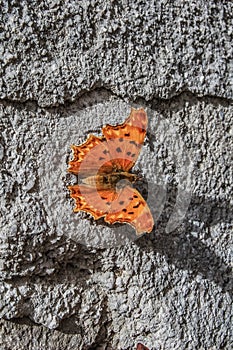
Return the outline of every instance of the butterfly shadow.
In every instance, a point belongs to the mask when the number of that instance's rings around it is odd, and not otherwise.
[[[216,254],[204,241],[210,236],[210,227],[219,223],[231,224],[232,220],[232,207],[227,201],[217,201],[205,200],[199,197],[193,197],[191,201],[190,207],[182,224],[177,229],[170,233],[166,233],[166,225],[173,210],[172,204],[177,193],[175,186],[168,190],[166,201],[164,205],[163,211],[152,233],[140,237],[135,242],[142,250],[151,251],[151,250],[164,256],[169,264],[173,264],[179,269],[188,270],[191,276],[195,277],[199,274],[208,280],[213,281],[222,288],[224,292],[229,292],[232,288],[232,275],[231,268],[224,263],[223,259]],[[57,269],[55,273],[48,277],[42,276],[44,283],[51,287],[52,284],[75,282],[75,280],[83,291],[88,287],[88,281],[91,277],[94,271],[102,271],[103,266],[99,256],[101,250],[93,251],[80,244],[75,248],[75,252],[64,262]],[[77,312],[62,320],[57,330],[63,333],[72,334],[81,334],[86,331],[80,326],[78,314],[79,306],[77,304]],[[31,326],[38,326],[28,317],[11,319],[11,322]],[[101,300],[103,312],[102,317],[102,322],[108,324],[108,314],[106,296]],[[107,337],[102,331],[97,337],[99,342]],[[204,238],[198,237],[205,232]],[[192,219],[196,223],[195,225],[190,223]]]
[[[228,266],[221,257],[216,254],[205,242],[208,238],[215,239],[219,239],[219,232],[217,237],[212,237],[214,233],[210,231],[211,226],[218,224],[231,224],[233,217],[233,208],[228,201],[220,200],[218,201],[206,200],[200,197],[192,197],[190,205],[183,222],[175,229],[171,232],[166,232],[166,226],[172,213],[175,203],[174,198],[176,195],[177,190],[173,188],[167,196],[163,211],[158,220],[152,233],[146,234],[135,242],[142,250],[153,250],[166,257],[167,262],[173,264],[180,269],[188,270],[195,276],[200,274],[207,279],[213,281],[225,291],[232,291],[232,286],[233,276],[231,266]]]

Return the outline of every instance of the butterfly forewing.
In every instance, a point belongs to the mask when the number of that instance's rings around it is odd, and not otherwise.
[[[108,148],[112,159],[113,165],[119,169],[119,170],[128,171],[133,167],[138,157],[145,138],[147,125],[147,115],[143,109],[136,110],[132,108],[130,115],[123,124],[116,126],[106,125],[102,130],[108,144]]]
[[[112,166],[111,157],[109,152],[108,145],[104,137],[99,138],[93,135],[90,135],[85,143],[78,146],[71,146],[73,153],[73,159],[69,163],[69,172],[79,175],[82,177],[89,176],[97,174],[100,168],[102,168],[102,172],[106,172],[111,173],[112,171]]]

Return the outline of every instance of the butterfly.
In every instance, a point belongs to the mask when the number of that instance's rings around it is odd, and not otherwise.
[[[91,214],[95,220],[103,217],[106,222],[111,224],[116,223],[127,223],[135,228],[137,235],[152,231],[154,223],[151,212],[145,200],[133,185],[138,180],[138,176],[130,172],[140,153],[145,138],[148,121],[146,113],[144,109],[132,109],[129,116],[124,123],[114,126],[108,124],[102,128],[103,135],[100,137],[91,134],[83,144],[70,146],[73,152],[73,158],[69,163],[68,171],[78,176],[78,183],[67,188],[70,190],[70,195],[75,201],[76,205],[74,212],[84,211]]]
[[[146,346],[141,343],[138,343],[137,346],[136,350],[149,350]]]

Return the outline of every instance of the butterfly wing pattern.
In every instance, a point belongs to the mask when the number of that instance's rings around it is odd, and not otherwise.
[[[116,126],[107,125],[102,128],[103,136],[99,138],[91,134],[84,143],[78,146],[72,145],[73,158],[69,163],[68,171],[78,176],[78,184],[69,187],[71,197],[75,199],[76,205],[74,212],[82,211],[90,213],[96,220],[103,217],[106,222],[112,224],[116,222],[127,223],[135,228],[137,235],[152,231],[154,223],[150,210],[146,202],[139,192],[131,185],[138,177],[130,172],[138,157],[145,138],[147,126],[147,115],[143,108],[140,109],[132,109],[129,116],[125,122]]]

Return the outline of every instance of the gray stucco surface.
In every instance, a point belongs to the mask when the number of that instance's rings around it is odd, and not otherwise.
[[[67,349],[135,349],[139,340],[151,349],[232,349],[232,110],[232,1],[200,1],[121,1],[115,2],[81,1],[3,2],[1,6],[2,28],[1,34],[0,145],[1,179],[0,254],[0,349],[62,350]],[[134,232],[128,225],[108,225],[101,221],[95,221],[85,214],[73,214],[73,204],[66,186],[76,179],[67,173],[67,164],[71,156],[70,145],[82,143],[90,132],[100,136],[103,124],[119,124],[128,116],[131,107],[143,107],[148,111],[149,125],[144,147],[135,167],[144,177],[147,196],[156,224],[153,233],[136,239]]]
[[[79,1],[21,1],[14,4],[4,0],[1,6],[2,18],[2,26],[1,39],[6,43],[1,50],[1,97],[22,102],[29,99],[37,101],[41,106],[49,106],[70,100],[74,101],[83,91],[96,87],[108,88],[119,96],[135,99],[140,96],[147,100],[158,96],[167,98],[187,90],[200,95],[217,95],[223,97],[232,98],[231,60],[232,56],[232,8],[232,1]]]

